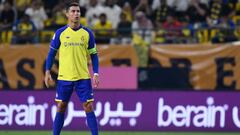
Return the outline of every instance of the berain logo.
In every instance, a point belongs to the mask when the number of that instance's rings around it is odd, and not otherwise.
[[[169,106],[171,105],[164,104],[164,98],[159,98],[158,107],[158,127],[166,127],[172,124],[173,125],[177,127],[191,127],[189,126],[201,127],[212,128],[217,126],[218,125],[223,128],[225,125],[225,121],[226,111],[228,110],[229,106],[226,104],[219,106],[214,105],[214,98],[209,96],[206,100],[206,105],[187,105],[185,106],[181,105],[177,105],[173,107]]]

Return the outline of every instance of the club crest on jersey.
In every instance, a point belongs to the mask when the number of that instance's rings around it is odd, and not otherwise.
[[[84,45],[84,43],[85,39],[83,35],[81,38],[80,44],[83,45]]]

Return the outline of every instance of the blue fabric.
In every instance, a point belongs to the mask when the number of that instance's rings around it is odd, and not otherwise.
[[[56,98],[54,99],[59,100],[64,102],[68,102],[69,101],[73,91],[75,88],[76,93],[79,98],[79,100],[83,103],[93,99],[93,93],[92,89],[91,80],[89,79],[84,79],[82,80],[74,81],[70,81],[58,80],[57,87],[57,91]]]
[[[88,49],[90,49],[94,48],[96,43],[95,42],[94,36],[92,31],[89,29],[85,27],[82,28],[87,31],[89,34],[89,40],[88,45]]]
[[[46,70],[50,70],[52,66],[54,58],[55,58],[57,51],[59,48],[61,43],[60,42],[60,38],[59,38],[61,34],[68,26],[67,25],[57,30],[54,35],[51,42],[50,47],[50,48],[46,62]]]
[[[234,22],[230,19],[228,19],[227,22],[228,27],[232,29],[236,28],[235,27],[235,26]],[[221,19],[220,18],[217,22],[218,25],[222,23],[226,23]]]
[[[50,70],[53,64],[54,59],[56,55],[57,51],[51,48],[50,48],[46,62],[46,70]]]
[[[61,43],[60,40],[60,36],[63,31],[68,28],[68,25],[65,26],[57,30],[54,35],[51,42],[51,47],[57,50],[58,49],[59,49]]]
[[[92,135],[98,135],[98,131],[97,120],[95,115],[94,112],[89,112],[91,113],[86,113],[88,126],[90,128]]]
[[[56,101],[60,101],[59,100],[63,102],[67,102],[69,101],[73,91],[74,87],[74,82],[72,81],[68,81],[58,80],[57,85],[57,93],[55,99]]]
[[[55,118],[53,126],[53,135],[60,135],[60,133],[64,123],[64,113],[57,112]]]
[[[93,96],[92,84],[90,79],[86,79],[82,80],[79,80],[74,82],[75,89],[80,101],[83,102],[81,103],[87,102],[94,99]]]
[[[91,55],[91,59],[93,67],[93,72],[95,73],[99,73],[99,62],[98,55],[96,54],[91,54],[90,57]]]

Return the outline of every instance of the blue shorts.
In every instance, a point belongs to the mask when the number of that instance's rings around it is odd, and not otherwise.
[[[80,101],[84,103],[85,102],[89,102],[94,100],[93,97],[93,92],[92,88],[91,81],[90,79],[86,79],[84,80],[72,81],[68,81],[58,80],[57,87],[57,91],[55,100],[58,101],[68,102],[69,101],[73,91],[74,90],[76,91],[78,98],[79,96]]]

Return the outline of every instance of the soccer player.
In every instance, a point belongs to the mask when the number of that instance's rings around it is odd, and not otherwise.
[[[54,122],[53,127],[53,135],[59,135],[63,126],[64,122],[64,114],[72,93],[74,89],[83,105],[86,114],[87,123],[91,131],[92,135],[98,135],[98,129],[96,117],[94,113],[93,106],[93,96],[92,85],[88,69],[88,64],[87,62],[88,58],[88,54],[90,54],[93,65],[93,73],[94,71],[93,80],[93,86],[97,88],[99,83],[98,72],[98,68],[99,62],[96,47],[95,40],[93,34],[89,29],[85,27],[80,24],[80,8],[78,3],[74,2],[66,5],[66,15],[68,19],[68,24],[61,28],[56,31],[51,42],[50,48],[47,59],[46,63],[45,80],[45,84],[48,88],[49,84],[49,81],[52,81],[50,70],[52,66],[54,58],[59,49],[59,67],[57,89],[57,93],[55,99],[57,103],[57,111]]]

